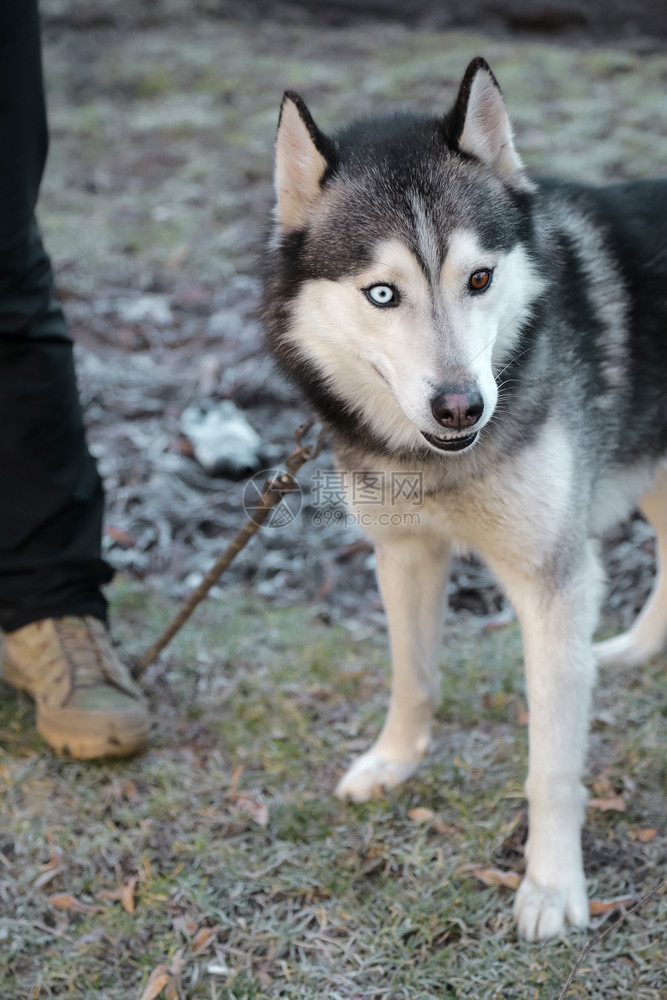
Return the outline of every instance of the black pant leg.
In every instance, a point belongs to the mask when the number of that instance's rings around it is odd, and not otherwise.
[[[54,295],[52,270],[33,217],[48,147],[36,0],[1,0],[0,15],[0,627],[7,632],[44,617],[89,613],[104,619],[107,605],[99,587],[110,580],[112,572],[100,555],[103,495],[95,464],[87,449],[73,363],[72,344],[63,312]]]

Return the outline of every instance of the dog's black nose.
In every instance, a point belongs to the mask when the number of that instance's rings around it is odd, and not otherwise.
[[[481,394],[474,388],[462,385],[455,386],[441,386],[439,393],[431,400],[431,409],[436,420],[444,427],[459,430],[470,427],[477,423],[483,413],[484,405]]]

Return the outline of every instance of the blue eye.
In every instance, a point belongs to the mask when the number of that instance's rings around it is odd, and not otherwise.
[[[377,284],[364,289],[365,295],[372,304],[380,308],[398,305],[399,299],[397,291],[392,286],[385,284]]]

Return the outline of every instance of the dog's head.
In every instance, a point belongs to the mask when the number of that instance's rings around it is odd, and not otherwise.
[[[506,365],[543,284],[530,252],[530,209],[532,185],[516,152],[501,90],[486,62],[478,57],[467,68],[453,110],[440,119],[400,114],[357,122],[331,138],[320,131],[298,94],[285,93],[277,132],[275,178],[277,201],[265,299],[268,334],[276,353],[331,422],[363,424],[387,449],[423,449],[460,454],[470,448],[495,411],[502,366]]]

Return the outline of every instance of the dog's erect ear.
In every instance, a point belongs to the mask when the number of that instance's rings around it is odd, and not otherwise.
[[[320,132],[305,104],[295,92],[287,91],[284,96],[281,107],[276,142],[275,184],[277,200],[277,220],[282,230],[287,232],[302,228],[321,192],[321,180],[329,164],[330,141]]]
[[[512,129],[500,88],[489,66],[483,58],[477,57],[469,65],[464,75],[454,108],[449,117],[448,130],[450,141],[462,152],[476,158],[494,168],[509,185],[518,190],[531,191],[533,187],[525,172],[524,167],[514,147]]]

